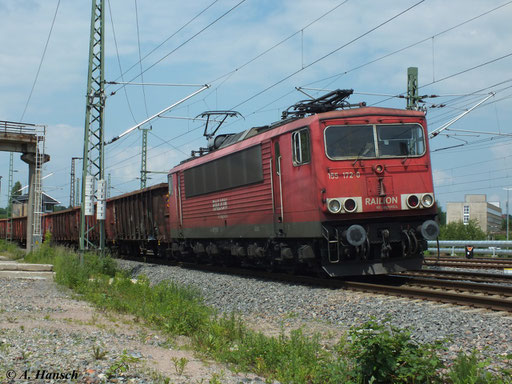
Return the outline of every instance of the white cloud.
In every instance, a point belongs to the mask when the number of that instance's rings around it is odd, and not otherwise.
[[[203,83],[212,80],[239,67],[339,4],[341,0],[261,0],[246,2],[143,75],[146,82]],[[82,155],[89,34],[90,6],[89,2],[61,2],[50,44],[25,120],[48,125],[47,143],[52,160],[47,167],[55,172],[55,185],[65,186],[69,181],[70,157]],[[194,98],[171,114],[193,117],[208,109],[231,108],[360,35],[414,4],[410,1],[379,2],[364,0],[348,2],[289,40],[229,77],[213,84],[214,88]],[[223,132],[237,131],[252,125],[263,125],[278,119],[280,110],[305,96],[293,91],[293,87],[307,84],[351,69],[437,33],[499,5],[500,1],[450,1],[432,0],[424,3],[241,106],[239,110],[246,116],[245,120],[223,127]],[[313,85],[333,88],[353,88],[357,91],[394,94],[406,91],[406,67],[419,66],[420,86],[509,53],[512,39],[509,21],[512,15],[512,5],[499,10],[435,38],[419,45],[342,76],[332,84],[327,81]],[[26,103],[46,40],[56,4],[40,0],[2,0],[0,10],[4,16],[0,29],[2,48],[0,52],[0,120],[18,120]],[[212,2],[208,0],[172,4],[164,0],[156,0],[146,4],[139,3],[139,25],[142,55],[147,53]],[[510,58],[422,89],[426,93],[447,94],[471,92],[509,78]],[[110,0],[121,62],[125,70],[139,60],[133,2]],[[112,176],[125,187],[137,188],[138,181],[127,182],[140,174],[140,142],[135,134],[119,145],[107,149],[107,166],[112,166]],[[204,143],[200,129],[186,133],[202,125],[196,121],[154,121],[154,132],[186,153]],[[144,69],[181,44],[236,4],[239,0],[228,0],[217,3],[143,62]],[[499,127],[510,133],[511,120],[509,99],[470,114],[458,123],[458,127],[493,130]],[[441,171],[447,162],[454,166],[473,162],[475,158],[504,157],[509,146],[495,147],[444,155],[433,153],[435,184],[440,185],[450,181],[450,175]],[[107,99],[105,136],[107,140],[134,124],[125,99],[124,90]],[[191,92],[192,88],[167,88],[145,87],[148,113],[154,113]],[[169,169],[185,156],[168,145],[148,149],[152,168]],[[107,8],[106,26],[106,80],[118,79],[119,72],[109,13]],[[128,94],[137,122],[146,117],[141,87],[129,87]],[[445,110],[430,110],[428,117],[436,125],[446,121]],[[373,102],[383,98],[357,95],[353,100]],[[443,137],[432,142],[435,147],[450,146]],[[127,156],[124,168],[114,169],[114,164]],[[126,80],[133,78],[140,71],[137,66],[126,76]],[[386,106],[404,106],[404,100],[387,102]],[[7,169],[6,157],[1,153],[0,162]],[[67,190],[63,189],[59,199],[66,201]],[[156,138],[150,147],[160,144]],[[118,87],[108,86],[109,93]]]

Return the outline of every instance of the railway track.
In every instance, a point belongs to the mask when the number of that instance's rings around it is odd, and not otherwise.
[[[430,278],[407,275],[377,276],[370,281],[366,279],[335,279],[270,272],[260,270],[210,265],[200,265],[188,263],[163,261],[161,264],[173,265],[185,268],[224,274],[230,274],[260,279],[321,287],[333,289],[346,289],[350,290],[432,301],[500,311],[512,312],[512,287],[503,285],[462,281],[455,279],[442,277]]]
[[[487,258],[469,259],[461,258],[445,257],[440,258],[425,258],[425,264],[429,266],[437,266],[452,267],[463,268],[486,269],[499,269],[512,268],[512,260],[495,259]]]
[[[425,270],[401,272],[398,276],[428,277],[450,280],[460,280],[487,283],[499,283],[512,284],[512,274],[502,274],[479,272],[475,272],[450,270],[425,269]]]
[[[463,281],[404,276],[393,282],[391,275],[391,280],[383,284],[378,284],[374,287],[364,285],[359,287],[359,283],[347,282],[351,289],[360,289],[366,291],[369,289],[376,293],[384,293],[404,297],[417,298],[446,303],[503,311],[512,312],[512,287],[494,284],[480,283]]]

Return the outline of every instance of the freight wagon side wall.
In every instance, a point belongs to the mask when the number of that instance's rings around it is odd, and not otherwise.
[[[74,208],[44,215],[43,218],[43,233],[50,232],[52,236],[52,240],[58,242],[78,245],[80,228],[80,208]]]
[[[271,141],[267,141],[227,156],[237,156],[230,160],[230,170],[221,168],[216,170],[215,167],[209,170],[217,173],[204,175],[215,183],[215,178],[219,179],[219,185],[240,185],[235,187],[193,196],[200,189],[191,187],[190,182],[194,177],[185,175],[188,170],[179,173],[179,194],[176,186],[175,191],[180,196],[170,200],[178,204],[178,209],[171,208],[171,214],[182,214],[183,227],[182,232],[175,226],[171,231],[172,238],[183,236],[187,238],[259,238],[273,236],[275,229],[273,223],[273,210],[271,180]],[[242,159],[246,150],[248,156],[255,156],[260,164],[256,164],[250,159]],[[219,163],[219,167],[224,167],[226,163]],[[262,173],[257,175],[250,173]]]
[[[26,216],[22,217],[12,218],[13,231],[13,235],[12,238],[17,241],[21,243],[26,243],[27,235],[27,217]]]
[[[8,219],[0,219],[0,239],[6,239],[7,237],[7,231]]]
[[[118,242],[125,241],[139,241],[156,240],[164,242],[169,242],[169,227],[168,218],[169,214],[167,209],[168,195],[167,184],[159,184],[159,185],[147,188],[143,190],[111,199],[107,205],[107,221],[106,229],[108,241]]]

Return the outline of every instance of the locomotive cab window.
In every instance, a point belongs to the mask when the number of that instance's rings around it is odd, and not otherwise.
[[[422,155],[425,151],[423,132],[421,126],[408,124],[406,125],[385,125],[377,126],[378,145],[380,157],[389,156],[415,156]]]
[[[422,156],[425,152],[425,140],[423,130],[420,124],[393,124],[389,125],[362,125],[328,126],[324,132],[325,148],[327,157],[334,160],[343,159],[378,158],[385,157],[415,157]]]
[[[326,128],[325,133],[325,138],[326,150],[328,157],[333,159],[340,158],[354,158],[375,157],[376,154],[373,131],[373,126],[364,126],[354,125],[352,126],[331,126]]]
[[[309,163],[311,159],[310,154],[310,148],[309,129],[305,128],[298,131],[292,133],[293,159],[294,165],[300,165]]]

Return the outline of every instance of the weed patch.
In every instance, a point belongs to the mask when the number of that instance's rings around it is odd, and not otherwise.
[[[6,253],[9,258],[13,260],[17,260],[23,258],[25,255],[25,251],[20,248],[13,243],[2,239],[0,239],[0,252],[5,253]]]

